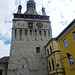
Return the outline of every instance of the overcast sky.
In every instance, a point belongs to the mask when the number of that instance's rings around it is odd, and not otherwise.
[[[50,15],[50,19],[52,28],[52,33],[53,37],[56,37],[71,21],[72,23],[72,21],[75,17],[75,0],[35,0],[36,4],[36,9],[39,14],[41,14],[42,3],[45,8],[46,12],[46,13],[49,17]],[[20,3],[19,0],[0,0],[0,58],[6,56],[8,56],[10,52],[11,36],[12,21],[13,17],[13,13],[17,12],[17,8]],[[22,13],[24,13],[26,10],[26,4],[27,0],[21,0],[22,9]]]

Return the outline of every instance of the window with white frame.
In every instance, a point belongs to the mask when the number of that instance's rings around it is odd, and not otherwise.
[[[71,66],[75,65],[74,64],[73,59],[71,55],[72,54],[67,53],[67,56],[70,67]]]
[[[73,35],[75,41],[75,31],[72,33]]]
[[[64,39],[63,41],[65,49],[66,47],[67,49],[68,45],[67,39]]]

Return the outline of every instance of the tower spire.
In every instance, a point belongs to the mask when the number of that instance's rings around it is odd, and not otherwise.
[[[17,13],[20,14],[21,14],[22,6],[21,5],[21,1],[19,0],[19,4]]]
[[[20,14],[21,14],[22,6],[20,5],[19,4],[17,13]]]
[[[27,3],[27,9],[25,13],[26,14],[38,14],[36,10],[36,4],[34,0],[28,0]]]
[[[45,10],[45,8],[44,8],[42,3],[42,10],[41,8],[42,12],[42,15],[46,15]]]
[[[22,6],[21,5],[21,1],[19,0],[19,4],[17,14],[21,14]]]
[[[34,0],[31,0],[27,1],[27,10],[31,7],[35,9],[36,9],[36,4]]]

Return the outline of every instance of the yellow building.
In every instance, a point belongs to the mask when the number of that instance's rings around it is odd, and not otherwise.
[[[46,45],[45,47],[47,55],[48,68],[49,74],[50,75],[65,75],[63,64],[63,62],[61,60],[61,54],[60,50],[59,45],[55,40],[53,37]]]
[[[64,64],[65,68],[65,71],[66,75],[75,75],[75,18],[64,30],[60,33],[56,39],[57,39],[60,45],[61,53],[62,55],[66,57],[67,58],[63,59]]]

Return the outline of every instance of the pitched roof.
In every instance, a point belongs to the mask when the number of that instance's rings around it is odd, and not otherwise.
[[[55,40],[55,38],[51,38],[44,47],[46,48],[49,43],[54,40]]]
[[[0,59],[0,64],[4,64],[8,63],[9,59],[9,57],[4,57]]]
[[[75,19],[63,30],[56,38],[56,40],[58,40],[62,38],[62,35],[63,37],[65,32],[66,34],[66,31],[70,29],[74,24],[75,23]]]

